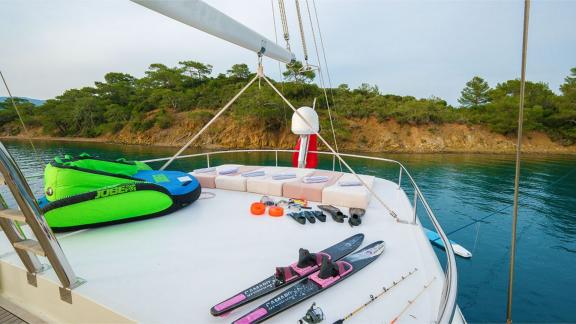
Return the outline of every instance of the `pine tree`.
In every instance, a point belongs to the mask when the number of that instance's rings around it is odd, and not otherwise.
[[[563,95],[565,96],[567,100],[571,101],[576,104],[576,67],[575,67],[570,70],[571,71],[571,75],[566,77],[565,79],[565,83],[560,86],[560,89]]]
[[[464,107],[478,107],[490,102],[490,88],[487,82],[481,78],[475,75],[470,81],[466,83],[466,87],[461,91],[461,96],[457,101]]]

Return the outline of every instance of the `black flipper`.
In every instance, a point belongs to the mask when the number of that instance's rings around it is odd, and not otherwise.
[[[317,219],[321,222],[326,222],[326,215],[321,211],[312,211],[312,212]]]
[[[361,217],[365,214],[365,210],[360,208],[350,208],[349,210],[350,216],[349,221],[348,221],[351,226],[359,226],[362,222]]]
[[[313,213],[310,211],[304,211],[303,213],[304,217],[308,220],[309,223],[315,223],[316,221],[316,220]]]
[[[300,213],[288,213],[287,215],[289,216],[299,223],[303,225],[305,225],[306,221],[306,218]]]
[[[348,217],[342,213],[339,209],[331,205],[318,205],[317,207],[322,210],[329,213],[332,217],[333,220],[339,223],[343,223],[344,222],[344,218]]]
[[[365,212],[365,209],[359,208],[349,208],[349,213],[351,216],[355,215],[359,217],[360,217],[364,216]]]

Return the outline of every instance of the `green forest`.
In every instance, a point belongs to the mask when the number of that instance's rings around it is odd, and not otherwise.
[[[41,129],[47,136],[94,137],[115,133],[127,127],[134,132],[143,132],[155,126],[165,129],[173,124],[176,113],[201,124],[206,122],[255,75],[246,64],[235,64],[225,73],[213,75],[211,65],[193,61],[183,61],[173,67],[156,63],[150,65],[142,79],[127,74],[112,72],[104,75],[104,82],[95,82],[94,86],[69,90],[37,107],[24,100],[17,100],[17,104],[27,127]],[[516,130],[520,80],[507,80],[492,87],[478,75],[463,86],[458,106],[448,105],[446,101],[438,97],[420,98],[381,93],[377,86],[364,84],[353,90],[346,83],[327,90],[327,98],[333,112],[337,137],[346,138],[351,135],[346,120],[372,117],[382,121],[393,119],[402,124],[414,125],[452,123],[483,125],[500,134],[513,134]],[[571,68],[557,95],[544,82],[526,82],[525,129],[545,132],[554,140],[564,145],[576,144],[576,68]],[[287,126],[292,112],[269,87],[255,83],[226,114],[238,122],[258,124],[270,131],[277,131]],[[296,63],[286,67],[283,80],[274,83],[296,106],[311,105],[315,98],[324,129],[328,129],[327,102],[321,88],[314,83],[315,71],[301,72],[302,64]],[[10,101],[0,102],[0,127],[3,134],[16,135],[23,131]]]

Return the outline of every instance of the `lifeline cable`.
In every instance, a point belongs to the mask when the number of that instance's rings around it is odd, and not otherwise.
[[[377,299],[383,295],[388,292],[393,288],[416,272],[419,269],[415,267],[413,271],[409,271],[407,275],[405,276],[401,276],[401,279],[398,281],[393,281],[393,283],[389,288],[383,287],[381,292],[374,296],[375,295],[370,295],[370,300],[354,310],[343,318],[336,321],[332,324],[340,324],[352,317],[362,310]]]

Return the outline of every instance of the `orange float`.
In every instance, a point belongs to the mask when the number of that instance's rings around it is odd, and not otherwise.
[[[259,202],[255,202],[251,204],[250,210],[253,215],[262,215],[264,214],[266,209],[266,205],[263,203]]]
[[[281,207],[275,206],[271,206],[269,209],[269,215],[273,217],[280,217],[284,215],[284,209]]]

